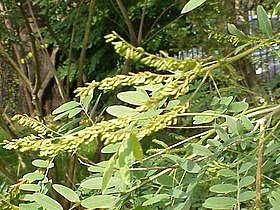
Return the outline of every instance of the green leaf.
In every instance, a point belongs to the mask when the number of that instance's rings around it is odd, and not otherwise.
[[[105,169],[104,172],[102,180],[102,191],[103,193],[108,186],[109,182],[112,177],[114,170],[114,168],[113,168],[116,161],[115,158],[117,156],[113,155],[108,162],[108,164]]]
[[[278,164],[280,163],[280,156],[276,159],[275,163]]]
[[[236,173],[233,171],[229,169],[222,169],[217,173],[220,175],[226,177],[236,178]]]
[[[186,193],[188,196],[192,194],[193,192],[193,191],[197,185],[198,183],[198,178],[195,178],[188,186],[186,192]]]
[[[147,206],[152,205],[161,201],[169,199],[171,197],[167,194],[158,194],[153,197],[149,199],[142,204],[142,206]]]
[[[176,182],[174,178],[170,176],[166,175],[162,175],[164,176],[159,177],[156,181],[160,184],[164,186],[166,186],[170,187],[174,186],[175,181]]]
[[[52,113],[52,114],[56,115],[54,114],[58,114],[72,109],[81,105],[77,102],[75,101],[70,101],[66,103],[61,105],[61,106],[55,109]]]
[[[112,153],[116,153],[118,150],[121,144],[121,142],[117,142],[119,143],[111,144],[110,144],[106,146],[103,148],[102,148],[101,152],[104,153],[110,154]]]
[[[100,162],[94,165],[89,167],[88,170],[88,171],[93,172],[104,172],[106,167],[107,166],[109,161],[103,161],[101,162]]]
[[[209,150],[210,149],[204,147],[203,145],[192,143],[191,145],[187,147],[187,149],[190,148],[191,152],[198,155],[205,156],[210,156],[214,154]]]
[[[252,131],[254,127],[253,123],[245,116],[243,115],[241,115],[241,118],[240,118],[243,124],[247,131]]]
[[[175,107],[180,104],[180,100],[171,100],[170,102],[169,100],[167,107],[166,108],[167,110],[171,110]]]
[[[243,101],[239,102],[235,102],[231,103],[228,107],[228,111],[231,112],[238,113],[244,111],[248,109],[249,105],[247,102]]]
[[[122,179],[126,185],[129,185],[131,181],[131,174],[129,170],[129,166],[125,163],[126,162],[122,160],[126,159],[122,156],[124,156],[124,154],[119,158],[120,172]]]
[[[254,165],[250,162],[246,162],[242,164],[239,170],[239,173],[242,173],[247,171]]]
[[[171,196],[174,198],[186,198],[187,196],[186,192],[181,190],[179,187],[174,188],[171,192]]]
[[[271,21],[270,21],[266,12],[263,7],[264,6],[258,5],[257,8],[257,15],[260,29],[263,31],[267,38],[271,38],[272,36],[272,28]]]
[[[69,128],[70,128],[82,120],[84,118],[75,118],[77,119],[72,119],[74,120],[70,121],[61,127],[58,131],[58,132],[62,132],[68,129]]]
[[[246,141],[241,141],[240,144],[241,149],[244,150],[247,148],[248,142]]]
[[[142,112],[139,116],[139,118],[147,118],[159,115],[160,114],[163,112],[163,109],[159,109],[157,110],[148,110],[144,112]]]
[[[67,116],[71,110],[68,110],[68,111],[61,113],[54,118],[53,120],[56,121],[61,119]]]
[[[78,107],[79,108],[75,108],[70,111],[69,110],[68,117],[69,118],[71,118],[75,116],[81,112],[82,110],[82,108]]]
[[[270,198],[269,201],[273,208],[273,209],[270,210],[278,210],[279,206],[280,206],[280,202],[272,198]]]
[[[280,49],[276,50],[275,52],[280,59]],[[274,91],[276,92],[272,95],[277,95],[278,96],[279,95],[279,91]]]
[[[131,174],[129,170],[129,166],[131,163],[133,155],[133,149],[132,142],[127,140],[124,140],[122,145],[121,146],[119,150],[119,157],[118,162],[120,170],[119,170],[121,177],[125,184],[129,185],[131,180]]]
[[[114,203],[117,198],[115,196],[109,195],[95,195],[97,196],[92,196],[87,198],[81,202],[81,205],[86,208],[92,209],[99,208],[112,208],[114,205]]]
[[[71,189],[65,186],[58,184],[53,184],[52,186],[58,193],[71,202],[79,202],[80,200],[77,194]]]
[[[207,200],[203,203],[203,207],[207,208],[216,209],[231,209],[235,206],[237,202],[236,199],[229,197],[213,197],[206,199]]]
[[[145,102],[150,98],[145,93],[137,91],[125,91],[127,92],[122,92],[117,95],[117,96],[121,101],[134,105],[140,105],[144,102]]]
[[[36,210],[40,209],[40,205],[38,203],[32,202],[33,203],[29,203],[27,204],[23,203],[19,204],[19,209],[22,210]]]
[[[164,87],[164,85],[160,83],[161,84],[155,84],[149,83],[148,85],[140,86],[135,87],[138,89],[141,89],[154,92],[159,90],[160,89]]]
[[[220,104],[222,104],[226,106],[227,106],[232,102],[233,98],[233,96],[228,96],[230,97],[222,97],[220,100]]]
[[[244,177],[240,180],[239,185],[240,188],[248,186],[255,182],[255,178],[252,176],[247,176],[245,177]]]
[[[44,177],[44,175],[40,173],[34,172],[32,173],[28,173],[23,176],[23,179],[27,180],[32,182],[38,180],[42,180]]]
[[[280,144],[275,142],[270,142],[267,146],[267,147],[264,152],[264,155],[273,154],[273,152],[278,151],[279,147],[280,149]]]
[[[68,135],[79,131],[82,130],[88,126],[84,125],[81,125],[79,126],[74,128],[65,133],[64,135]]]
[[[181,14],[183,14],[191,11],[192,10],[193,10],[204,3],[206,0],[190,0],[183,8],[181,12]]]
[[[214,139],[216,140],[210,139],[208,139],[207,142],[210,146],[214,147],[218,147],[222,145],[222,143],[218,140]]]
[[[177,162],[181,168],[190,173],[198,173],[200,171],[201,167],[196,163],[192,161],[186,159],[180,158],[182,159],[178,159]]]
[[[94,177],[96,178],[91,178],[83,182],[82,182],[80,186],[83,188],[88,189],[95,189],[97,190],[102,189],[102,185],[103,177]],[[111,177],[107,185],[107,188],[111,188],[112,187],[117,186],[121,183],[121,179],[116,177]]]
[[[252,43],[249,42],[247,43],[237,47],[236,48],[234,52],[235,56],[237,54]]]
[[[279,191],[274,191],[273,190],[272,195],[277,202],[278,203],[280,204],[280,191],[278,190]],[[278,207],[280,206],[279,204]]]
[[[138,139],[135,135],[130,135],[132,136],[128,139],[131,141],[132,141],[132,146],[133,154],[135,158],[135,160],[140,161],[138,162],[142,162],[143,160],[143,152],[142,147]]]
[[[212,116],[206,116],[200,115],[198,116],[194,116],[193,119],[194,120],[193,124],[200,124],[209,123],[213,121],[216,117]],[[208,110],[201,113],[212,113],[214,114],[215,112],[216,111]]]
[[[239,135],[239,132],[238,129],[239,131],[237,123],[233,118],[229,117],[227,117],[226,120],[226,122],[229,128],[235,135]]]
[[[179,156],[175,155],[168,154],[164,154],[161,156],[165,159],[168,159],[176,163],[177,163],[177,161],[181,159]]]
[[[83,106],[84,107],[86,112],[88,112],[89,106],[91,101],[93,97],[93,94],[89,94],[91,95],[86,96],[81,102]]]
[[[220,98],[219,98],[215,96],[216,97],[213,97],[212,101],[211,99],[211,104],[210,105],[212,106],[219,105],[220,101],[221,101]]]
[[[26,201],[33,202],[34,200],[33,194],[22,194],[24,195],[20,195],[19,199],[22,201]]]
[[[277,15],[277,14],[280,10],[280,2],[279,2],[274,9],[272,15],[273,16]]]
[[[238,189],[237,186],[230,184],[216,184],[218,185],[214,185],[210,187],[210,191],[212,192],[221,193],[226,193],[238,191],[236,190]]]
[[[136,109],[134,109],[126,106],[118,105],[113,105],[115,106],[111,106],[106,109],[106,112],[111,115],[117,117],[130,116],[134,116],[138,114],[140,114],[134,110]]]
[[[35,192],[39,191],[41,188],[39,185],[35,184],[24,184],[20,185],[19,189],[26,191],[30,191]]]
[[[47,210],[63,210],[62,206],[55,200],[43,194],[39,193],[34,193],[33,196],[34,196],[34,200],[44,208]]]
[[[32,161],[32,165],[37,167],[40,168],[51,168],[55,165],[52,163],[47,162],[49,161],[38,159]]]
[[[242,202],[250,200],[254,198],[255,198],[256,194],[256,192],[252,191],[246,191],[241,193],[240,193],[239,197],[239,201]]]
[[[246,39],[248,38],[242,31],[238,30],[234,24],[232,24],[228,23],[228,29],[231,34],[234,35],[240,39]]]
[[[215,130],[218,135],[219,135],[220,139],[226,142],[230,140],[229,137],[229,136],[225,131],[225,130],[218,125],[215,125]]]

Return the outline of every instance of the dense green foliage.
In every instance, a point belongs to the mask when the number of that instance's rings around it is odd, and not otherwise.
[[[127,34],[113,31],[106,17],[114,18],[115,10],[96,11],[93,21],[99,23],[100,27],[95,28],[87,48],[95,48],[95,53],[85,60],[83,73],[88,80],[97,79],[75,89],[75,98],[56,108],[48,119],[17,114],[12,119],[26,129],[19,133],[17,138],[3,140],[3,149],[14,150],[19,155],[28,153],[32,157],[18,182],[10,186],[3,182],[0,209],[44,209],[48,210],[65,209],[173,209],[276,209],[280,206],[279,169],[279,116],[280,108],[277,102],[279,77],[266,84],[262,98],[263,102],[258,102],[253,98],[260,95],[239,84],[242,78],[235,69],[235,62],[245,58],[260,48],[269,49],[279,60],[279,32],[271,22],[264,7],[257,5],[258,34],[252,36],[240,30],[232,23],[227,24],[228,34],[216,33],[217,44],[209,43],[209,48],[204,50],[210,56],[178,59],[172,55],[187,48],[176,40],[174,29],[179,28],[180,40],[185,38],[184,27],[192,25],[190,20],[181,20],[158,37],[145,44],[145,39],[137,39],[129,29]],[[79,59],[82,49],[83,36],[86,32],[86,26],[78,31],[79,35],[71,42],[68,37],[54,38],[54,34],[62,35],[72,30],[73,24],[86,25],[85,19],[76,19],[77,15],[87,9],[84,4],[65,1],[49,2],[49,7],[44,7],[41,2],[37,5],[46,9],[41,14],[51,13],[56,14],[68,13],[57,23],[58,16],[51,16],[49,20],[52,30],[42,28],[41,32],[50,46],[61,45],[74,51],[63,55],[67,57],[58,67],[60,78],[67,78],[69,87],[79,80],[79,63],[71,62]],[[140,2],[129,6],[134,27],[141,26],[141,14],[136,14],[143,5],[147,6],[147,24],[157,12],[153,6],[159,3],[159,8],[167,6],[164,1],[151,1],[147,4]],[[199,10],[206,4],[204,0],[192,0],[184,6],[178,3],[183,8],[182,13]],[[111,77],[105,72],[101,76],[99,72],[105,69],[119,68]],[[131,70],[126,74],[118,74],[126,64],[129,60]],[[222,43],[232,45],[227,49],[213,50]],[[144,34],[152,33],[159,25],[155,24],[150,31],[143,26]],[[68,168],[66,178],[58,176],[64,167]],[[270,11],[279,15],[280,2]],[[103,102],[115,93],[115,99]],[[213,5],[215,1],[210,1],[204,8]],[[114,52],[118,54],[113,56],[103,56]],[[109,1],[95,3],[107,5]],[[33,91],[36,85],[30,84]],[[67,159],[69,165],[63,166]],[[166,18],[175,14],[168,14]]]

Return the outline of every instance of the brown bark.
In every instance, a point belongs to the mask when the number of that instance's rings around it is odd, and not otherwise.
[[[0,108],[0,128],[1,128],[8,134],[10,138],[15,138],[16,136],[14,132],[12,130],[6,123],[4,118],[2,114],[2,110]]]
[[[84,71],[83,70],[84,66],[84,62],[87,48],[88,47],[88,43],[90,32],[90,28],[91,30],[93,16],[95,12],[95,10],[96,0],[91,0],[90,2],[89,13],[87,22],[86,29],[83,40],[83,44],[79,60],[78,71],[78,76],[77,87],[82,86],[83,82],[83,75]]]
[[[81,6],[84,2],[83,0],[79,2],[77,12],[75,19],[75,21],[73,25],[72,33],[71,34],[70,45],[68,55],[69,62],[67,71],[66,86],[67,95],[69,98],[70,84],[70,72],[72,63],[76,63],[73,58],[73,54],[72,56],[73,50],[73,46],[76,32],[77,24],[79,18],[81,14]]]
[[[260,78],[259,79],[255,73],[255,72],[254,68],[252,64],[248,59],[244,58],[241,59],[235,62],[236,69],[239,74],[243,76],[244,80],[244,84],[243,85],[249,88],[261,88],[262,84]]]
[[[116,0],[117,3],[121,11],[123,17],[128,28],[130,36],[130,41],[132,45],[136,46],[138,45],[137,40],[136,33],[131,20],[130,19],[127,11],[122,1],[123,0]]]

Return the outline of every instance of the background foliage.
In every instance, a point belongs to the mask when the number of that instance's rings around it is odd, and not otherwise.
[[[256,76],[249,58],[256,50],[267,49],[279,59],[279,30],[266,13],[278,15],[280,4],[276,2],[263,2],[263,6],[248,3],[242,14],[238,14],[237,7],[242,5],[242,1],[190,1],[186,4],[182,1],[90,1],[21,1],[16,4],[12,1],[1,2],[1,11],[7,15],[1,18],[3,29],[0,51],[6,71],[15,78],[11,83],[1,76],[1,82],[9,84],[10,92],[5,90],[3,97],[3,108],[0,120],[3,132],[0,169],[2,176],[0,208],[7,209],[171,209],[277,209],[280,204],[279,180],[279,132],[278,77],[263,85]],[[246,31],[246,20],[241,24],[235,19],[255,6],[258,24],[255,35]],[[182,53],[200,47],[202,54],[179,59]],[[228,24],[224,24],[222,17],[227,17]],[[29,113],[32,117],[19,113]],[[19,102],[14,101],[18,95]]]

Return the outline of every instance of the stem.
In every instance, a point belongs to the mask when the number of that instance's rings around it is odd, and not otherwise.
[[[142,13],[141,20],[139,28],[138,36],[137,40],[138,44],[140,44],[142,39],[143,30],[144,26],[144,22],[146,10],[147,6],[148,0],[145,0],[143,9]]]
[[[78,87],[82,86],[83,80],[83,70],[85,57],[89,39],[90,31],[92,23],[93,16],[95,11],[95,8],[96,0],[91,0],[90,2],[89,13],[87,22],[86,27],[86,29],[83,40],[83,44],[79,60],[78,71],[78,78],[77,85]]]
[[[267,179],[274,183],[274,184],[278,184],[276,185],[280,186],[280,183],[273,179],[263,174],[262,176]]]
[[[0,109],[0,128],[2,128],[9,136],[9,138],[14,138],[18,136],[13,132],[13,131],[7,124],[5,121],[4,117],[3,116],[3,112],[1,108]]]
[[[184,113],[176,115],[178,116],[206,116],[217,117],[228,118],[226,117],[235,118],[228,115],[223,114],[207,113],[203,112],[205,113]]]
[[[265,135],[266,120],[263,120],[260,126],[260,130],[262,133],[262,135],[259,141],[259,145],[258,158],[257,166],[256,183],[256,210],[261,210],[262,208],[261,193],[262,169],[263,159],[264,151]]]
[[[40,63],[39,61],[37,48],[35,38],[33,34],[34,33],[30,25],[30,23],[28,19],[27,14],[23,7],[22,3],[20,3],[19,6],[21,12],[25,23],[30,41],[31,45],[32,57],[34,62],[35,70],[35,84],[32,95],[36,97],[37,94],[40,88],[41,83],[40,72],[40,68],[39,70]],[[39,111],[38,109],[37,111]],[[32,11],[31,12],[32,14]]]
[[[67,164],[68,166],[65,171],[64,182],[65,180],[65,185],[70,188],[73,189],[75,188],[76,177],[77,165],[77,158],[75,154],[74,156],[67,157]],[[67,200],[65,200],[64,205],[64,209],[69,209],[70,207],[70,202]]]
[[[169,6],[163,11],[161,13],[154,22],[150,28],[150,29],[144,38],[145,41],[146,39],[149,35],[156,24],[159,20],[164,14],[166,12],[171,8],[177,4],[179,3],[177,2],[175,3],[174,3]]]
[[[153,176],[148,178],[148,179],[137,185],[127,190],[125,193],[129,193],[136,190],[140,188],[146,184],[158,178],[171,171],[174,170],[174,169],[180,167],[178,166],[180,165],[176,164],[174,165],[170,168],[168,168]]]
[[[164,149],[159,152],[156,153],[143,159],[143,162],[152,158],[161,154],[162,154],[171,149],[181,145],[191,140],[198,138],[214,131],[214,129],[210,130],[209,130],[193,136],[183,140]],[[138,163],[140,162],[134,162],[133,165]]]
[[[187,101],[188,104],[197,93],[201,88],[205,82],[210,72],[211,71],[207,71],[207,72],[204,76],[198,87],[196,89]]]
[[[130,40],[132,44],[132,45],[136,46],[138,45],[135,31],[132,23],[130,19],[129,18],[128,12],[127,11],[122,1],[123,0],[116,0],[117,3],[121,11],[123,17],[128,28],[130,36]]]
[[[240,210],[240,182],[239,178],[240,180],[239,169],[239,165],[237,165],[237,188],[238,186],[237,193],[237,203],[238,207],[237,205],[238,210]]]
[[[58,50],[58,48],[55,48],[53,51],[52,55],[50,55],[45,47],[43,47],[42,50],[43,54],[47,57],[44,57],[50,66],[51,68],[50,67],[51,76],[47,77],[46,78],[43,83],[41,84],[40,83],[40,88],[38,90],[36,95],[38,95],[39,101],[40,103],[42,100],[43,92],[44,92],[47,85],[46,86],[42,86],[42,84],[43,84],[48,84],[52,77],[53,76],[54,76],[58,89],[59,92],[64,103],[65,102],[67,101],[67,97],[62,84],[57,74],[55,67],[55,57]],[[27,1],[27,2],[29,10],[30,13],[34,24],[36,28],[36,32],[38,32],[38,36],[39,38],[40,44],[44,46],[46,45],[44,39],[42,35],[35,16],[33,10],[30,0]],[[33,36],[34,40],[36,39]],[[38,61],[39,63],[39,59],[38,57]],[[40,62],[38,65],[40,66]],[[41,87],[41,90],[39,90],[40,89]]]
[[[76,32],[77,23],[81,13],[81,6],[83,3],[83,1],[81,1],[78,5],[77,13],[75,18],[75,22],[73,23],[73,27],[71,35],[69,50],[68,56],[69,62],[67,70],[66,87],[66,93],[69,98],[70,84],[70,72],[73,58],[72,57],[73,48],[74,40]]]
[[[24,73],[20,68],[18,65],[13,59],[6,51],[1,42],[0,43],[0,53],[13,68],[21,78],[23,80],[26,87],[30,93],[32,92],[33,88],[31,83],[27,77]]]
[[[210,76],[210,77],[213,83],[219,97],[221,98],[222,97],[218,87],[211,73]]]
[[[181,15],[179,16],[175,19],[170,22],[166,25],[160,29],[148,38],[146,39],[146,36],[145,38],[146,40],[145,41],[143,44],[144,46],[146,44],[159,33],[164,30],[168,27],[170,26],[168,25],[170,25],[185,15]]]
[[[220,62],[214,64],[206,67],[202,68],[200,72],[203,73],[208,71],[211,70],[215,69],[219,67],[224,63],[231,63],[244,57],[248,55],[264,45],[264,43],[262,42],[249,49],[241,53],[231,57],[220,60]]]
[[[7,170],[8,167],[6,166],[9,166],[4,160],[0,159],[0,174],[6,179],[10,182],[12,183],[16,183],[18,179],[18,178],[14,170],[11,171],[11,172]]]

